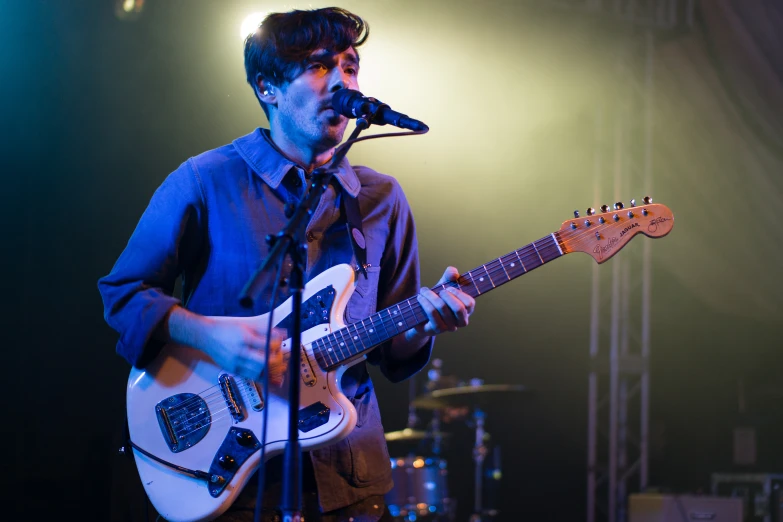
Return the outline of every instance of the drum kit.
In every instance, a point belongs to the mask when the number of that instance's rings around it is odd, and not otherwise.
[[[409,380],[410,394],[408,425],[405,429],[385,433],[385,439],[392,450],[407,446],[409,450],[405,456],[391,457],[392,475],[395,487],[384,498],[395,520],[410,522],[417,521],[456,522],[457,510],[456,500],[449,496],[448,468],[444,453],[444,447],[454,434],[443,430],[446,425],[466,424],[472,430],[473,500],[473,509],[468,522],[490,521],[498,516],[497,501],[497,489],[501,478],[499,445],[492,447],[492,462],[485,462],[490,450],[488,443],[490,436],[485,430],[486,411],[490,404],[505,400],[507,395],[530,391],[522,385],[485,384],[479,378],[464,382],[442,374],[442,360],[434,359],[428,372],[425,393],[417,395],[415,379]],[[424,410],[432,415],[425,429],[417,429],[420,419],[417,410]],[[489,502],[484,501],[488,493],[491,498]]]

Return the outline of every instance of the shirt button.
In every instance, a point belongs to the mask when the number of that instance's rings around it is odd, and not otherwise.
[[[310,230],[307,234],[307,238],[308,242],[312,242],[316,239],[314,233],[311,231]]]

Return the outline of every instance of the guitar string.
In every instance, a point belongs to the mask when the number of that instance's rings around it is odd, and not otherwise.
[[[230,408],[227,404],[225,408],[200,412],[198,415],[185,419],[184,423],[182,422],[178,423],[177,427],[179,428],[183,427],[187,429],[187,425],[205,420],[204,425],[200,427],[196,427],[185,433],[174,433],[179,438],[185,437],[192,433],[221,420],[228,418],[233,420],[233,416],[230,412]],[[221,412],[229,411],[229,415],[219,415]],[[218,400],[212,400],[212,404],[222,402]]]
[[[180,437],[185,437],[207,426],[209,426],[225,419],[229,419],[233,423],[234,419],[232,414],[230,412],[230,408],[228,406],[225,408],[216,410],[213,412],[204,412],[205,415],[209,415],[211,417],[204,424],[204,426],[195,428],[190,431],[183,434],[175,434]],[[229,411],[229,415],[218,415],[226,411]]]
[[[462,277],[470,279],[472,285],[477,287],[475,280],[474,272],[483,270],[490,279],[490,283],[495,287],[494,280],[502,280],[496,276],[502,274],[507,277],[501,284],[507,282],[528,272],[529,270],[525,268],[524,261],[520,258],[524,257],[527,260],[538,257],[543,260],[541,253],[547,253],[547,251],[552,250],[555,246],[559,246],[556,239],[550,235],[542,238],[532,243],[498,258],[482,266],[466,272]],[[323,349],[327,343],[334,345],[336,340],[336,334],[338,333],[345,338],[344,335],[352,325],[356,333],[367,338],[372,342],[370,333],[375,333],[368,331],[368,327],[363,322],[368,319],[374,330],[377,326],[378,320],[370,320],[373,316],[369,317],[340,329],[315,341],[322,341],[323,346],[316,346],[313,342],[313,349],[314,355],[321,354],[324,359],[332,357],[328,353],[325,355]],[[409,311],[401,311],[402,318],[406,326],[409,324],[409,319],[413,319],[416,324],[418,324],[417,312],[421,310],[419,305],[415,310],[411,299],[402,302],[408,305]],[[579,242],[590,234],[592,231],[586,229],[584,232],[581,231],[568,237],[562,237],[567,230],[560,231],[561,241],[565,246]],[[519,257],[522,264],[522,272],[511,277],[506,269],[507,263],[511,264],[514,261],[504,262],[504,259],[513,256]],[[177,413],[182,409],[187,408],[191,400],[195,400],[199,397],[204,397],[202,394],[197,394],[167,411]],[[390,316],[385,319],[378,312],[378,319],[380,319],[380,325],[384,330],[388,340],[388,330],[385,324],[393,325],[394,321]],[[462,285],[457,282],[448,282],[435,287],[440,289],[464,287],[468,287],[471,285]],[[545,240],[551,240],[551,244],[539,248],[536,243]],[[250,388],[245,382],[241,388],[246,391]],[[346,346],[346,350],[350,356],[357,355],[351,353],[350,348]],[[358,351],[360,353],[366,349],[362,341],[362,350]],[[534,269],[548,261],[535,266]],[[354,340],[362,340],[355,338],[360,336],[355,336]],[[402,303],[397,305],[398,310]],[[363,328],[364,334],[359,330]],[[373,342],[372,346],[379,344]],[[549,261],[556,259],[552,257]],[[211,388],[220,387],[216,385]],[[344,350],[338,348],[341,352]],[[206,397],[210,397],[213,395],[208,395]],[[491,277],[495,274],[495,278]],[[342,356],[345,357],[344,353]]]
[[[527,259],[534,259],[538,257],[543,261],[542,253],[548,257],[550,252],[557,244],[554,238],[551,244],[538,248],[535,242],[523,248],[507,254],[496,259],[486,265],[472,270],[463,275],[463,278],[470,279],[471,284],[481,293],[475,281],[475,277],[474,272],[483,270],[490,279],[490,283],[495,287],[494,280],[502,281],[501,284],[507,282],[528,272],[521,258],[520,253]],[[201,412],[196,416],[173,422],[172,425],[180,429],[200,420],[200,418],[209,415],[209,419],[205,422],[205,427],[226,419],[233,420],[233,415],[219,415],[222,413],[230,410],[228,404],[225,408],[212,411]],[[377,326],[377,321],[369,321],[373,328],[369,329],[364,321],[373,318],[371,316],[340,329],[332,334],[340,333],[343,338],[345,333],[355,333],[365,336],[372,342],[369,330],[374,330]],[[421,307],[414,309],[412,305],[411,299],[404,301],[408,306],[408,310],[400,310],[401,303],[396,305],[401,314],[403,320],[407,327],[409,319],[416,320],[413,322],[418,322],[418,313]],[[511,277],[506,268],[507,263],[510,268],[516,268],[511,266],[514,261],[503,261],[506,259],[514,256],[519,257],[522,264],[522,272]],[[211,393],[208,395],[197,394],[197,396],[202,398],[207,406],[220,402],[218,398],[211,399],[219,394],[215,393]],[[192,397],[178,405],[168,410],[171,413],[178,414],[180,410],[186,408],[189,401],[197,399]],[[247,392],[252,389],[257,395],[257,389],[251,386],[245,381],[240,381],[241,384],[236,385],[238,390]],[[448,282],[435,287],[437,289],[443,289],[451,287],[466,287],[470,285],[462,285],[458,282]],[[583,233],[562,241],[564,244],[573,243],[582,239],[588,233]],[[384,330],[388,338],[388,331],[384,322],[383,316],[379,312],[380,325]],[[196,431],[203,427],[197,427],[183,434],[177,433],[178,437],[185,437]],[[313,342],[313,352],[323,352],[323,348],[316,346]],[[325,346],[327,337],[332,337],[331,334],[315,341],[321,340]],[[385,321],[391,321],[392,325],[394,321],[389,314]],[[559,258],[562,254],[547,260],[550,261]],[[505,281],[498,277],[502,273],[505,277]],[[352,325],[354,328],[354,332],[347,331]],[[535,252],[535,257],[530,250],[531,246]],[[535,269],[548,261],[546,261],[534,267]],[[359,330],[364,329],[364,334]],[[332,340],[337,340],[334,335]],[[211,388],[220,387],[216,385]],[[364,349],[364,342],[361,344]],[[350,349],[346,348],[350,354]],[[243,395],[242,399],[247,399]],[[373,343],[374,346],[379,343]],[[219,396],[222,397],[222,391]],[[492,275],[496,276],[494,279]]]
[[[577,245],[587,238],[592,239],[592,234],[598,231],[598,228],[591,229],[586,228],[572,234],[568,229],[557,231],[560,242],[551,234],[529,244],[521,248],[506,254],[482,266],[466,272],[462,277],[465,278],[470,278],[471,284],[462,285],[457,282],[447,282],[434,289],[444,289],[450,287],[455,288],[459,287],[464,288],[477,285],[473,273],[482,270],[490,277],[493,288],[498,285],[492,284],[496,280],[502,281],[501,284],[523,275],[531,270],[574,250],[570,249],[564,252],[560,249],[560,244],[566,247]],[[374,328],[379,322],[381,327],[385,330],[390,318],[384,318],[381,311],[374,315],[356,322],[317,340],[322,342],[322,346],[317,346],[313,342],[313,346],[314,355],[321,355],[322,360],[327,360],[332,365],[341,361],[333,361],[332,353],[336,353],[335,348],[341,352],[343,351],[337,341],[336,334],[353,325],[358,333],[361,327],[365,329],[365,336],[372,342],[371,334],[375,332],[368,332],[364,321],[368,319],[370,323]],[[539,258],[543,260],[542,254],[549,258],[549,253],[556,247],[560,255],[537,265],[530,269],[527,269],[524,261]],[[510,264],[514,263],[513,258],[518,257],[522,265],[522,272],[511,277],[506,269]],[[403,311],[402,313],[406,326],[411,318],[416,319],[416,312]],[[348,352],[348,356],[341,353],[339,356],[345,358],[349,358],[357,354],[352,352],[347,346]],[[609,223],[609,227],[615,228],[619,228],[618,222],[613,223]],[[411,299],[401,302],[408,305],[408,307],[412,307]],[[535,243],[550,240],[546,245],[539,246]],[[496,276],[503,274],[502,275],[506,276],[504,281]],[[363,342],[358,354],[365,350]],[[390,338],[387,331],[386,339]],[[371,343],[374,346],[381,343]],[[601,227],[601,225],[594,225],[597,227]],[[372,318],[377,316],[377,320]],[[332,351],[328,350],[332,347]]]
[[[232,415],[225,415],[219,416],[218,414],[228,410],[228,407],[218,410],[211,414],[209,419],[205,421],[201,427],[197,427],[188,431],[184,433],[176,433],[175,435],[179,438],[183,438],[195,432],[203,429],[210,426],[215,423],[221,420],[226,419],[233,419]]]
[[[532,244],[513,252],[507,254],[481,267],[472,270],[462,275],[463,279],[469,279],[471,284],[461,284],[458,282],[448,282],[435,287],[433,289],[440,291],[439,288],[464,288],[476,285],[475,281],[478,277],[471,275],[475,272],[486,272],[492,281],[497,280],[506,279],[502,282],[509,282],[514,277],[508,277],[508,273],[505,268],[509,262],[503,263],[503,258],[515,257],[519,257],[518,252],[522,253],[528,262],[539,257],[541,253],[547,254],[548,251],[554,250],[556,243],[550,236],[541,239],[551,239],[551,244],[537,248]],[[381,325],[386,331],[386,325],[391,317],[383,317],[383,312],[402,305],[407,305],[406,310],[402,310],[402,318],[406,327],[411,323],[408,319],[414,319],[413,323],[418,325],[417,311],[421,310],[415,297],[409,299],[375,314],[367,318],[371,325],[376,325],[379,321]],[[321,354],[323,359],[333,359],[327,349],[331,347],[334,351],[336,338],[337,334],[351,327],[355,328],[356,332],[370,337],[369,332],[362,334],[359,330],[361,328],[368,329],[363,320],[336,331],[317,340],[322,341],[322,346],[314,346],[313,351]],[[523,260],[522,265],[523,272],[519,274],[520,276],[530,270],[525,269],[525,264]],[[356,355],[348,347],[349,355],[348,357]],[[413,304],[415,300],[417,307],[414,311]],[[499,278],[501,274],[507,277]],[[363,342],[361,351],[364,351]],[[542,265],[538,264],[535,268]],[[392,330],[397,329],[394,326]]]
[[[502,270],[506,276],[508,276],[503,259],[510,256],[516,256],[522,258],[528,259],[537,257],[541,257],[539,253],[543,250],[551,249],[554,245],[548,245],[539,249],[534,241],[533,243],[500,257],[485,265],[479,268],[474,269],[466,273],[466,275],[470,276],[471,282],[474,286],[477,286],[474,280],[475,279],[471,274],[478,270],[484,269],[492,281],[497,278],[493,278],[492,275],[498,275]],[[584,232],[581,231],[566,238],[562,238],[562,232],[568,232],[566,231],[561,231],[561,238],[564,245],[572,244],[580,241],[592,232],[586,229]],[[408,319],[416,319],[416,312],[409,312],[403,311],[402,315],[406,325],[408,324]],[[324,359],[328,358],[331,359],[330,353],[324,353],[324,350],[319,348],[312,351],[319,353]],[[441,288],[456,287],[463,286],[450,281],[449,283],[440,285]],[[536,241],[551,239],[552,243],[557,244],[557,240],[550,235]],[[366,326],[363,318],[360,325],[355,327],[358,332],[360,327],[364,327],[366,332]],[[331,342],[329,347],[333,348],[337,347],[342,352],[344,352],[339,346],[341,345]],[[522,275],[528,271],[525,267],[524,260],[520,259],[523,266],[523,272],[515,277]],[[384,319],[380,318],[381,327],[388,331],[384,323]],[[349,347],[345,347],[348,353],[347,357],[353,356]],[[412,308],[412,304],[409,300],[405,302],[409,308]],[[341,353],[341,357],[346,357],[345,353]],[[507,277],[505,283],[506,282],[513,278]],[[365,350],[364,344],[360,352]],[[369,321],[374,325],[376,321]],[[534,257],[532,251],[534,251],[536,255]],[[330,336],[326,336],[320,339],[324,339]],[[366,318],[370,320],[373,316]],[[324,344],[328,343],[324,340]],[[541,265],[537,265],[535,268]],[[355,325],[358,323],[352,323]]]
[[[562,251],[557,241],[550,236],[546,236],[526,246],[498,258],[481,267],[471,270],[462,275],[462,279],[468,279],[471,283],[448,282],[434,288],[438,291],[450,287],[468,288],[472,285],[477,286],[476,279],[483,271],[491,279],[490,283],[495,287],[494,281],[499,281],[503,284],[567,253]],[[320,343],[313,342],[313,352],[330,366],[340,361],[339,357],[348,358],[365,351],[364,343],[353,343],[355,347],[362,345],[358,352],[347,347],[349,355],[335,351],[343,352],[337,343],[337,334],[351,327],[355,328],[351,334],[357,333],[370,341],[371,347],[383,343],[373,341],[373,337],[384,339],[377,332],[371,332],[365,323],[366,319],[375,331],[379,325],[386,331],[385,340],[389,340],[387,325],[390,325],[390,317],[381,312],[351,324],[346,327],[336,331],[331,335],[317,339]],[[566,238],[561,241],[566,248],[584,239],[590,232],[581,232]],[[416,312],[421,311],[419,306],[415,311],[402,311],[402,318],[407,327],[410,319],[414,319],[413,323],[418,323],[419,319]],[[545,257],[547,260],[527,270],[524,262]],[[506,268],[512,268],[516,256],[522,264],[522,272],[518,273],[519,269],[511,270],[513,277]],[[548,244],[539,246],[535,244],[546,239],[553,239]],[[562,254],[549,258],[556,247]],[[412,309],[411,299],[399,304],[406,304]],[[339,355],[336,362],[332,353]],[[392,327],[393,331],[397,328]]]
[[[201,399],[208,406],[220,401],[215,399],[216,398],[225,400],[223,397],[222,391],[218,390],[210,393],[189,398],[189,399],[173,407],[166,410],[170,415],[178,415],[181,410],[186,410],[191,406],[191,402]],[[249,390],[249,386],[243,385],[239,390],[240,392]],[[219,388],[219,386],[217,385],[211,388]]]
[[[507,254],[481,267],[467,272],[463,277],[471,279],[471,284],[475,284],[473,272],[482,271],[487,274],[491,281],[490,284],[494,284],[493,281],[501,281],[502,278],[498,277],[502,274],[506,276],[503,282],[507,282],[514,278],[509,276],[504,266],[503,259],[513,256],[517,256],[519,251]],[[351,324],[317,340],[326,343],[325,339],[330,338],[336,341],[338,333],[345,340],[345,333],[364,335],[369,337],[368,327],[364,324],[364,319],[358,322]],[[555,246],[554,239],[552,244],[539,248],[529,246],[519,250],[527,249],[528,253],[523,257],[528,260],[532,260],[538,257],[543,258],[542,254],[549,257],[549,253],[553,251]],[[412,298],[403,302],[408,305],[408,310],[401,310],[401,314],[405,325],[418,322],[416,311],[412,307]],[[231,418],[231,415],[217,416],[220,413],[229,409],[225,409],[216,411],[212,414],[211,418],[206,424],[212,424],[226,418]],[[451,281],[438,286],[442,288],[466,286],[466,287],[471,285],[462,285],[458,282]],[[318,346],[313,343],[313,352],[323,352],[323,348]],[[520,276],[529,271],[524,266],[524,261]],[[186,436],[195,431],[202,428],[196,428],[180,436]],[[360,331],[360,328],[364,328],[366,333],[362,334]],[[193,417],[190,422],[194,421],[199,417]],[[352,326],[354,329],[354,333],[349,331]],[[377,321],[370,321],[373,325]],[[533,267],[536,268],[545,262]],[[386,328],[383,324],[381,325],[385,330]],[[532,247],[535,254],[530,250]],[[398,309],[402,303],[397,305]],[[381,319],[382,323],[383,319],[379,312]],[[496,275],[493,279],[492,275]],[[392,318],[389,316],[387,320]]]
[[[185,412],[185,418],[178,420],[178,422],[172,422],[172,427],[178,429],[183,426],[187,428],[188,425],[193,423],[198,422],[219,412],[230,408],[225,402],[220,400],[221,399],[217,397],[210,400],[209,402],[205,401],[206,409],[198,411],[195,415],[187,416],[187,412]],[[225,408],[212,410],[210,407],[216,404],[225,406]],[[176,435],[180,435],[178,432]]]
[[[179,408],[185,407],[189,407],[191,402],[196,401],[201,398],[210,396],[214,393],[213,389],[218,388],[218,392],[221,385],[216,384],[198,393],[195,393],[194,396],[187,399],[166,410],[169,411],[175,411]],[[234,379],[235,385],[237,381],[241,382],[242,389],[246,390],[250,386],[243,380],[244,378],[240,377],[236,377],[228,373]],[[209,395],[206,394],[209,392]]]
[[[377,315],[366,318],[374,331],[380,326],[387,332],[382,336],[369,328],[362,320],[335,331],[332,335],[326,336],[319,339],[320,343],[313,343],[313,349],[314,355],[319,356],[331,366],[348,358],[357,355],[366,350],[364,339],[368,340],[370,348],[382,343],[391,338],[388,334],[389,328],[393,331],[400,327],[398,321],[393,319],[386,314],[381,313]],[[402,319],[405,330],[411,325],[416,325],[424,321],[419,317],[422,313],[421,308],[415,300],[416,308],[412,309],[414,301],[406,301],[400,304],[407,304],[410,310],[402,311],[401,316],[396,319]],[[345,331],[354,336],[352,343],[354,347],[345,347],[349,355],[345,355],[339,347],[339,338],[345,339]],[[469,285],[460,285],[454,282],[440,285],[440,288],[454,287],[452,288],[471,286]],[[501,270],[496,269],[491,272],[496,275],[502,274]],[[338,357],[337,361],[330,353],[335,353]],[[398,322],[398,326],[394,326],[393,322]],[[353,328],[353,332],[348,331]]]
[[[180,413],[181,410],[186,410],[190,407],[192,402],[196,402],[200,399],[208,406],[217,402],[213,397],[223,398],[222,390],[212,391],[207,394],[205,392],[219,387],[219,385],[215,385],[201,393],[189,398],[173,407],[166,409],[166,413],[176,415]],[[237,388],[240,392],[249,390],[250,386],[244,383]]]

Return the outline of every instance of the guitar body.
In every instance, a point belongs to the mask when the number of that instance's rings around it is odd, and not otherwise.
[[[260,464],[260,438],[266,433],[266,458],[282,453],[287,439],[289,410],[286,386],[269,388],[269,397],[261,397],[262,388],[251,381],[222,372],[203,352],[184,346],[167,344],[154,362],[143,370],[132,369],[127,385],[127,407],[130,438],[142,483],[155,508],[169,522],[212,520],[228,508]],[[303,293],[302,359],[299,363],[302,382],[299,409],[299,440],[304,451],[329,445],[347,436],[356,425],[356,411],[339,386],[345,369],[362,360],[368,351],[428,319],[415,296],[347,326],[342,322],[343,313],[354,290],[354,270],[347,265],[338,265],[310,280]],[[669,234],[675,221],[670,209],[645,197],[643,205],[625,208],[619,201],[612,212],[605,204],[600,214],[588,208],[587,216],[564,221],[559,230],[432,289],[437,293],[456,287],[475,298],[566,254],[580,252],[590,255],[598,263],[606,262],[638,234],[659,238]],[[272,324],[282,328],[291,327],[291,298],[272,311]],[[239,319],[265,327],[269,314]],[[290,338],[282,344],[284,356],[290,352]],[[264,425],[263,410],[268,409],[268,423]]]
[[[288,436],[288,411],[287,382],[281,387],[269,386],[270,397],[263,397],[264,407],[269,408],[267,426],[263,425],[263,412],[253,408],[263,391],[261,386],[233,376],[242,414],[236,420],[231,414],[218,383],[221,375],[228,375],[214,364],[210,358],[200,351],[186,346],[171,344],[165,346],[157,358],[143,370],[132,369],[127,386],[127,406],[130,440],[144,450],[170,463],[192,470],[232,471],[233,475],[217,497],[210,494],[207,481],[198,479],[154,460],[134,448],[134,454],[139,474],[146,492],[158,512],[169,522],[210,520],[224,512],[231,504],[260,464],[260,447],[238,445],[230,430],[250,430],[260,442],[262,430],[266,429],[266,458],[282,453]],[[318,416],[319,425],[299,434],[303,452],[325,446],[346,437],[356,425],[356,410],[340,388],[340,381],[345,369],[363,359],[359,357],[333,371],[323,372],[316,363],[310,346],[313,340],[344,327],[343,312],[353,292],[354,272],[348,265],[338,265],[315,277],[304,290],[303,302],[332,286],[335,296],[326,322],[302,332],[303,350],[310,362],[309,385],[301,384],[300,410],[314,404],[328,408],[328,415]],[[156,407],[176,403],[167,413],[178,439],[184,438],[183,447],[174,452]],[[273,311],[273,323],[277,324],[290,314],[292,303],[290,298]],[[229,470],[215,460],[224,455],[221,448],[230,450],[237,464]],[[243,319],[265,325],[266,315]],[[283,353],[290,352],[290,338],[283,343]],[[240,463],[236,455],[246,452],[246,461]]]

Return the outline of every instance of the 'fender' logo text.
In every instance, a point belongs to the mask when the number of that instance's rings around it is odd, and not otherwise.
[[[594,248],[593,252],[599,256],[599,259],[603,259],[603,256],[612,250],[620,241],[618,237],[611,237],[606,244],[607,245],[602,246],[599,244]]]

